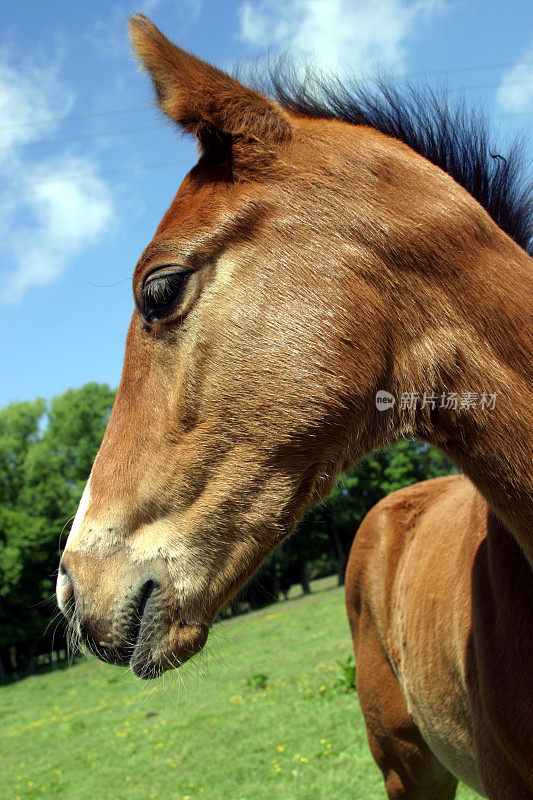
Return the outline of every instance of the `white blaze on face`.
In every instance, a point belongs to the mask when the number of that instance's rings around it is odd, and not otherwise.
[[[90,477],[83,492],[66,544],[65,551],[71,545],[81,528],[90,502]],[[64,614],[66,611],[66,605],[72,594],[72,586],[66,572],[60,567],[58,574],[56,585],[56,595],[59,608]]]
[[[90,476],[86,485],[79,504],[70,532],[66,543],[65,550],[71,545],[79,532],[81,528],[90,502],[91,496],[90,483],[91,481]]]

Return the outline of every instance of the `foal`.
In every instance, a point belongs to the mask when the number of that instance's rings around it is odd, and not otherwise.
[[[371,751],[383,773],[389,799],[452,800],[459,778],[481,794],[500,800],[523,800],[533,797],[533,682],[531,666],[533,657],[533,578],[531,567],[518,545],[490,511],[484,499],[464,476],[456,475],[410,486],[386,497],[369,512],[356,535],[346,573],[346,604],[356,652],[358,694],[365,718]]]
[[[531,439],[531,260],[524,249],[530,237],[530,205],[516,183],[509,161],[491,160],[481,131],[439,110],[404,106],[385,90],[383,99],[326,92],[320,100],[278,84],[276,102],[172,45],[144,16],[131,19],[132,43],[153,80],[161,109],[182,129],[197,136],[201,158],[184,180],[133,275],[134,310],[127,338],[123,372],[112,414],[61,560],[57,590],[60,607],[102,659],[129,664],[137,674],[148,678],[184,661],[203,646],[216,613],[292,528],[307,506],[328,494],[337,473],[375,448],[402,436],[419,436],[438,446],[469,475],[524,552],[528,570],[533,557]],[[481,397],[486,391],[497,396],[496,408],[444,408],[429,398],[451,393]],[[377,409],[376,394],[384,390],[393,396],[424,394],[428,402]],[[394,785],[392,797],[409,797],[409,786]]]

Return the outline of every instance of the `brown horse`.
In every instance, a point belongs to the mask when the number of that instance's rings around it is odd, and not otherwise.
[[[391,494],[370,511],[356,535],[346,575],[347,609],[355,645],[358,689],[372,753],[383,773],[389,798],[448,800],[454,797],[458,778],[489,798],[520,800],[533,797],[533,679],[531,669],[533,654],[533,577],[530,564],[513,537],[503,527],[465,476],[458,475],[426,481]]]
[[[531,645],[513,638],[531,618],[530,596],[521,586],[533,560],[531,260],[524,249],[531,235],[531,207],[513,172],[513,161],[490,157],[482,129],[432,102],[404,104],[386,87],[376,95],[323,88],[319,98],[275,79],[275,101],[175,47],[143,16],[131,22],[132,43],[153,80],[161,109],[180,127],[198,137],[200,160],[185,179],[132,277],[135,308],[128,334],[123,373],[112,414],[61,560],[57,589],[60,606],[88,643],[107,661],[130,664],[137,674],[148,677],[179,664],[202,647],[217,612],[292,528],[307,506],[328,493],[337,473],[370,451],[401,436],[418,436],[441,448],[471,479],[495,511],[481,556],[475,553],[484,501],[473,494],[471,515],[452,478],[448,502],[423,522],[426,507],[438,508],[429,487],[399,526],[413,531],[417,516],[433,547],[422,588],[435,593],[422,602],[414,625],[405,604],[416,614],[418,596],[400,594],[400,586],[415,587],[418,564],[407,576],[407,533],[387,544],[381,529],[372,534],[372,518],[360,536],[386,575],[362,566],[364,545],[353,554],[351,585],[365,597],[349,601],[354,628],[366,625],[357,653],[364,663],[367,632],[376,670],[395,668],[384,645],[395,647],[382,618],[392,586],[402,648],[405,621],[430,637],[398,662],[403,675],[386,674],[397,704],[390,720],[379,716],[372,688],[360,691],[383,736],[372,733],[374,751],[386,772],[390,797],[442,797],[453,792],[450,770],[497,798],[532,796],[533,782],[527,768],[532,726],[522,648]],[[473,631],[462,663],[461,648],[469,622],[469,575],[475,595],[477,571],[493,571],[492,583],[479,586],[482,633]],[[412,698],[402,699],[405,686],[417,694],[435,683],[453,697],[431,714],[414,715]],[[463,604],[463,628],[444,604],[452,591]],[[380,389],[399,399],[382,411],[376,404]],[[490,776],[505,763],[505,789]],[[512,553],[521,566],[513,571],[499,556]],[[403,584],[394,576],[395,558],[404,565]],[[428,677],[421,687],[407,673],[411,669]],[[498,399],[494,409],[480,401],[489,395]],[[493,585],[509,591],[502,599]]]

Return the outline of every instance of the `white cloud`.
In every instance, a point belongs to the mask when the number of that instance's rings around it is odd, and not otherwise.
[[[355,0],[261,0],[257,2],[246,0],[239,7],[240,38],[253,47],[280,47],[298,55],[311,56],[320,67],[335,72],[349,71],[378,63],[390,69],[402,70],[405,66],[408,40],[415,35],[422,20],[446,7],[444,0]]]
[[[9,49],[4,47],[0,49],[0,89],[2,120],[0,128],[0,158],[4,163],[10,160],[4,148],[27,143],[42,138],[44,130],[49,131],[51,126],[35,125],[37,121],[65,116],[71,109],[75,100],[74,94],[61,85],[58,78],[58,62],[39,67],[31,63],[22,68],[17,68],[12,64],[13,59]]]
[[[504,112],[521,112],[533,110],[533,42],[519,61],[505,73],[498,89],[496,99],[499,106]]]
[[[42,65],[27,63],[15,67],[10,52],[4,48],[0,53],[0,94],[2,105],[0,133],[0,180],[3,212],[0,222],[0,253],[3,267],[1,301],[5,303],[18,302],[29,289],[51,283],[59,277],[87,246],[95,242],[106,231],[114,216],[113,202],[110,191],[102,178],[94,175],[101,167],[94,157],[65,154],[39,159],[23,147],[34,141],[55,136],[62,126],[59,119],[69,113],[74,105],[76,95],[60,81],[58,61]],[[93,176],[80,181],[54,181],[53,178],[80,174]],[[59,120],[45,126],[34,122],[51,119]]]
[[[21,188],[19,196],[11,205],[11,231],[4,231],[2,248],[8,250],[16,267],[3,277],[0,299],[5,303],[19,302],[27,290],[53,282],[63,273],[84,248],[94,243],[107,228],[113,216],[113,205],[108,188],[102,179],[96,176],[79,181],[53,181],[56,175],[84,175],[93,173],[96,165],[91,159],[67,157],[42,166],[32,174],[32,180],[43,181]]]
[[[175,1],[171,4],[180,17],[192,17],[197,18],[201,10],[203,4],[203,0],[181,0],[177,5]],[[135,4],[135,12],[142,13],[149,16],[156,11],[163,5],[168,4],[163,0],[138,0]]]
[[[139,12],[148,16],[154,12],[161,3],[161,0],[142,0],[137,4]]]

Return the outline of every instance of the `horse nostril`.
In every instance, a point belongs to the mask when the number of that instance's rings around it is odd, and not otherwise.
[[[85,613],[81,615],[78,622],[81,639],[97,657],[106,662],[123,665],[128,663],[138,643],[141,632],[141,627],[145,627],[145,611],[152,595],[155,586],[154,581],[150,579],[136,588],[126,603],[122,602],[119,607],[108,617],[104,618]]]
[[[71,619],[73,615],[75,603],[75,597],[74,586],[66,567],[60,561],[56,586],[56,594],[58,605],[61,611],[67,619]]]
[[[141,622],[143,617],[146,606],[154,590],[155,586],[154,580],[149,579],[143,586],[140,593],[140,599],[137,611],[138,617],[139,622]]]

